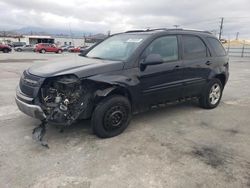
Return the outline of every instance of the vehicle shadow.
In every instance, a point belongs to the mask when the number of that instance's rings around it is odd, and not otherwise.
[[[160,107],[148,109],[143,112],[133,115],[132,120],[129,127],[131,126],[134,129],[137,122],[145,121],[148,122],[156,121],[156,123],[159,119],[157,118],[167,117],[165,116],[170,116],[177,113],[181,114],[185,111],[187,112],[191,110],[200,109],[198,105],[196,100],[192,100],[194,101],[188,101],[169,104]],[[91,120],[89,119],[87,120],[79,120],[71,126],[65,127],[60,126],[56,125],[49,125],[47,131],[49,135],[50,139],[52,139],[56,137],[58,139],[63,139],[66,137],[75,137],[79,136],[81,137],[83,136],[89,138],[97,137],[93,134],[91,126]]]

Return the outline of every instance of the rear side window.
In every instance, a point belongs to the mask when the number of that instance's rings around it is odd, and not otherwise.
[[[214,50],[216,54],[216,56],[225,56],[226,54],[225,50],[221,43],[216,39],[214,38],[208,37],[207,39],[209,43],[212,47]]]
[[[166,61],[173,61],[178,60],[178,46],[177,37],[175,36],[165,36],[156,39],[148,46],[144,52],[143,56],[145,56],[145,57],[151,54],[159,54],[165,62]]]
[[[207,57],[208,50],[204,43],[199,37],[193,36],[184,36],[186,35],[182,36],[183,46],[184,59],[190,59],[203,58]]]

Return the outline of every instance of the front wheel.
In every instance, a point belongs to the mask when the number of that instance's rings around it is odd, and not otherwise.
[[[103,138],[108,138],[116,136],[122,133],[127,127],[131,118],[131,106],[129,100],[125,97],[117,95],[113,96],[110,96],[105,99],[97,105],[92,116],[92,120],[91,120],[93,131],[98,137]]]
[[[208,84],[208,85],[199,100],[200,104],[200,106],[207,109],[211,109],[217,107],[220,102],[222,95],[223,91],[223,87],[220,80],[215,78],[216,79],[212,79]]]
[[[4,50],[3,48],[3,53],[9,53],[10,50],[6,48]]]

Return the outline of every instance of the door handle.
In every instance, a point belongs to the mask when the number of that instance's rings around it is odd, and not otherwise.
[[[181,66],[179,65],[177,65],[173,68],[176,69],[177,69]]]
[[[204,64],[209,65],[213,64],[209,61],[208,61]]]

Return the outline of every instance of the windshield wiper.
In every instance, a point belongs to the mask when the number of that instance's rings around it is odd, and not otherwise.
[[[98,57],[94,57],[86,56],[84,57],[95,59],[105,60],[114,61],[121,61],[123,60],[111,59],[104,58]]]
[[[104,58],[96,57],[92,57],[86,56],[86,57],[94,59],[97,59],[104,60]]]

